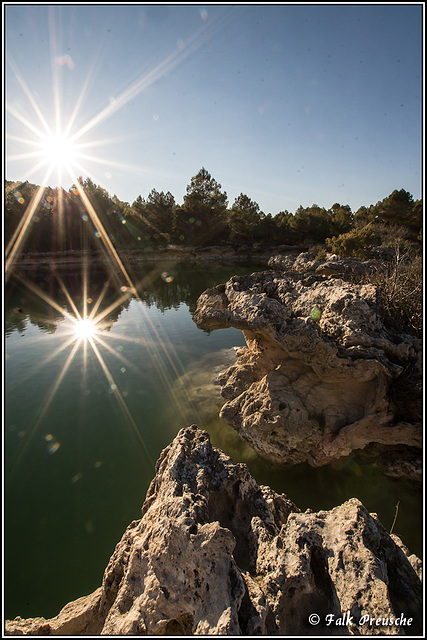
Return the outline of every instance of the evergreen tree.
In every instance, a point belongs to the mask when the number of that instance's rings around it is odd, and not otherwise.
[[[175,224],[175,213],[176,205],[174,197],[169,191],[166,193],[153,189],[148,196],[145,208],[145,219],[151,230],[151,236],[154,241],[160,244],[167,244],[170,240]]]
[[[306,208],[299,207],[290,221],[290,225],[299,242],[303,242],[309,244],[323,243],[325,239],[329,234],[331,229],[331,218],[327,211],[316,204]]]
[[[264,214],[260,211],[259,205],[242,192],[236,199],[228,214],[228,224],[230,231],[230,238],[231,242],[240,243],[252,243],[256,240],[262,218]]]
[[[223,240],[226,227],[227,193],[221,191],[221,186],[204,167],[191,179],[191,183],[187,187],[187,192],[184,198],[184,204],[177,211],[176,234],[180,242],[196,246],[203,246]]]
[[[353,222],[353,215],[351,209],[349,205],[342,205],[336,202],[328,211],[330,218],[330,228],[329,233],[338,234],[345,233],[351,230]]]
[[[387,226],[400,227],[400,233],[404,239],[411,240],[416,240],[422,227],[422,206],[420,201],[414,202],[413,196],[408,192],[403,189],[399,190],[395,190],[388,196],[374,206],[371,211],[371,219],[377,224],[381,223]]]
[[[292,245],[297,243],[298,241],[293,221],[294,215],[287,210],[279,212],[273,219],[276,231],[275,235],[276,239],[279,244],[287,244]]]

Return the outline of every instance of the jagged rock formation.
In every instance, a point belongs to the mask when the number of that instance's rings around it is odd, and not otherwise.
[[[100,588],[92,594],[67,605],[55,618],[6,621],[6,634],[63,635],[280,635],[422,634],[420,561],[408,552],[396,536],[390,536],[374,514],[370,514],[356,498],[328,511],[302,513],[285,495],[278,495],[268,487],[258,486],[245,465],[235,463],[211,445],[208,434],[194,425],[181,431],[161,455],[142,510],[142,518],[128,527],[110,559]]]
[[[297,264],[307,264],[307,254],[288,259],[294,270],[255,273],[249,276],[235,276],[226,283],[208,290],[200,296],[194,318],[198,326],[210,329],[235,327],[243,331],[248,347],[240,350],[238,362],[218,377],[226,401],[219,415],[262,456],[276,462],[308,463],[315,466],[323,465],[372,443],[388,449],[405,446],[417,462],[410,465],[412,476],[419,477],[422,405],[421,386],[422,378],[421,341],[411,336],[391,336],[382,323],[376,287],[368,284],[354,284],[335,276],[301,272]],[[409,370],[412,377],[410,386],[404,382]],[[394,474],[399,465],[394,461]]]

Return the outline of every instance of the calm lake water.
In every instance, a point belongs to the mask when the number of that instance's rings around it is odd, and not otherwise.
[[[69,601],[88,594],[101,585],[103,570],[129,522],[138,518],[159,455],[183,426],[195,423],[209,431],[213,442],[237,462],[246,462],[256,480],[288,495],[301,509],[328,509],[352,497],[358,497],[370,511],[376,511],[385,527],[390,530],[399,501],[398,515],[394,530],[414,554],[422,555],[422,491],[408,482],[389,478],[354,455],[328,467],[313,469],[306,465],[275,465],[260,458],[217,416],[221,401],[218,387],[212,384],[212,377],[235,358],[233,347],[245,345],[243,335],[236,328],[205,333],[191,320],[197,298],[205,289],[226,280],[234,274],[250,273],[258,269],[253,265],[236,267],[165,265],[138,269],[133,275],[136,291],[121,284],[120,279],[91,271],[86,277],[80,268],[60,274],[31,269],[9,283],[6,297],[5,528],[5,617],[53,616]],[[79,338],[71,317],[85,309],[104,323],[90,339]]]

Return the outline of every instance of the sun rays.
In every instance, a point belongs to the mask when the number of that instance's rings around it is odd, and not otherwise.
[[[32,223],[40,212],[47,185],[51,182],[57,185],[57,216],[56,223],[61,231],[67,211],[64,206],[64,188],[67,183],[74,186],[74,193],[79,197],[86,216],[96,230],[99,246],[111,271],[110,278],[115,281],[114,301],[106,303],[104,298],[111,283],[106,285],[93,301],[89,296],[89,280],[87,263],[83,260],[82,289],[79,295],[83,302],[81,309],[59,274],[56,278],[66,302],[66,307],[35,285],[24,283],[36,295],[64,318],[63,340],[57,348],[38,363],[37,371],[61,362],[59,372],[42,402],[31,431],[33,436],[37,433],[71,367],[77,364],[77,356],[81,353],[82,379],[86,380],[89,357],[97,363],[126,423],[148,457],[153,462],[143,438],[107,361],[107,357],[114,358],[124,367],[136,366],[111,346],[111,341],[118,340],[139,343],[133,338],[115,335],[107,329],[112,325],[109,316],[127,302],[130,296],[137,299],[142,313],[140,334],[150,333],[148,359],[177,410],[186,400],[185,390],[177,394],[172,383],[184,372],[173,347],[166,335],[159,335],[138,295],[138,286],[118,252],[104,224],[102,212],[98,211],[83,186],[82,175],[89,176],[101,184],[94,169],[97,165],[130,169],[142,169],[128,166],[123,160],[108,159],[114,141],[123,141],[125,136],[96,136],[97,128],[114,114],[197,51],[221,26],[221,20],[207,24],[184,43],[180,41],[173,51],[155,66],[141,75],[123,90],[115,93],[97,113],[86,119],[83,112],[91,81],[95,75],[96,59],[89,66],[86,77],[79,78],[81,87],[75,101],[64,109],[65,94],[62,90],[65,71],[76,74],[78,70],[70,56],[59,55],[54,7],[50,7],[49,14],[52,102],[49,113],[44,111],[40,100],[11,57],[7,58],[8,70],[19,87],[26,107],[6,101],[7,118],[16,125],[14,131],[6,132],[8,141],[16,143],[17,153],[5,155],[7,164],[24,159],[29,165],[26,180],[42,170],[41,186],[37,188],[27,206],[6,248],[5,267],[5,282],[15,273],[15,268],[32,228]]]
[[[76,185],[89,215],[95,224],[99,225],[98,217],[86,195],[79,186],[78,178],[82,175],[91,176],[98,184],[103,182],[95,176],[94,165],[108,165],[111,170],[115,167],[141,171],[141,167],[135,167],[108,157],[108,153],[96,154],[95,149],[100,146],[108,147],[112,138],[95,137],[92,141],[87,138],[89,133],[94,133],[99,125],[123,108],[132,100],[194,53],[215,34],[224,22],[221,18],[206,24],[185,42],[180,41],[174,50],[153,68],[142,74],[122,91],[109,98],[106,105],[81,125],[77,126],[78,116],[82,116],[86,97],[91,79],[95,73],[96,59],[89,66],[86,78],[81,77],[81,88],[70,115],[66,117],[63,103],[65,99],[60,92],[63,70],[78,72],[70,55],[59,55],[54,7],[49,7],[49,36],[52,73],[53,115],[48,117],[15,63],[9,55],[6,61],[33,114],[6,100],[6,114],[20,124],[20,136],[6,131],[6,138],[11,141],[19,142],[24,150],[20,153],[6,154],[6,164],[25,159],[32,162],[26,179],[43,167],[44,174],[39,192],[33,202],[29,204],[20,224],[20,229],[6,250],[6,277],[23,248],[26,235],[32,218],[43,196],[43,190],[53,178],[58,187],[66,187],[66,180]],[[101,224],[102,241],[114,265],[118,266],[130,287],[130,279]]]
[[[29,284],[20,279],[22,285],[28,286],[32,294],[37,296],[54,309],[61,313],[64,318],[60,346],[39,362],[35,370],[27,372],[28,381],[39,371],[43,371],[57,365],[65,353],[65,360],[42,402],[26,441],[26,445],[22,450],[16,465],[23,459],[33,437],[37,435],[58,391],[72,367],[79,366],[76,360],[77,355],[81,353],[83,385],[86,383],[86,373],[89,356],[89,351],[94,355],[106,382],[106,388],[113,396],[126,424],[131,430],[130,435],[134,437],[141,447],[151,464],[154,462],[137,425],[127,405],[113,374],[102,353],[101,349],[113,356],[119,363],[131,367],[132,365],[121,353],[116,351],[109,346],[106,340],[111,323],[106,317],[122,305],[127,296],[121,294],[101,312],[97,313],[108,288],[104,286],[90,313],[87,314],[88,303],[85,298],[82,313],[78,308],[62,279],[57,275],[57,280],[70,308],[68,310],[34,284]],[[84,276],[83,293],[88,294],[87,272]],[[117,340],[135,342],[131,337],[119,336]]]
[[[61,276],[56,273],[55,278],[63,301],[59,302],[58,296],[53,297],[40,288],[15,274],[20,283],[33,295],[59,314],[61,329],[57,338],[60,344],[35,365],[34,369],[27,371],[21,382],[30,384],[33,377],[46,371],[59,369],[42,401],[16,465],[23,460],[33,438],[41,435],[42,427],[62,385],[67,383],[67,375],[75,376],[80,368],[81,390],[85,391],[89,381],[87,364],[97,364],[104,380],[104,389],[112,398],[129,430],[129,437],[137,442],[150,464],[154,462],[141,431],[128,405],[126,388],[122,387],[121,374],[127,371],[134,376],[141,377],[141,368],[134,360],[134,356],[127,357],[122,353],[124,345],[132,346],[130,353],[138,353],[143,369],[149,367],[159,382],[169,405],[174,407],[175,417],[179,420],[184,419],[190,407],[195,420],[198,415],[198,409],[192,402],[190,390],[178,384],[186,370],[169,336],[154,324],[150,312],[141,298],[149,286],[154,292],[153,283],[144,278],[132,288],[124,286],[120,288],[110,279],[95,296],[91,297],[88,270],[83,262],[81,276],[82,284],[80,297],[73,296]],[[111,331],[112,327],[128,307],[130,300],[136,305],[137,315],[133,329],[129,332]]]

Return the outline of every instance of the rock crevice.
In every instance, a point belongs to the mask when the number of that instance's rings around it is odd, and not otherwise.
[[[331,614],[337,618],[349,611],[356,621],[362,616],[395,618],[400,614],[412,619],[407,631],[421,633],[422,592],[419,559],[410,555],[397,537],[389,535],[375,516],[370,514],[357,499],[351,499],[330,511],[302,512],[286,496],[275,493],[271,488],[257,485],[244,464],[235,464],[224,454],[211,445],[208,434],[193,426],[180,431],[173,442],[162,452],[142,510],[142,518],[130,524],[116,548],[105,571],[102,586],[91,595],[69,604],[55,618],[6,621],[6,634],[65,635],[311,635],[309,616],[315,613],[320,617],[315,634],[331,635],[326,616]],[[332,634],[394,634],[403,632],[400,626],[374,627],[348,625],[332,629]]]

